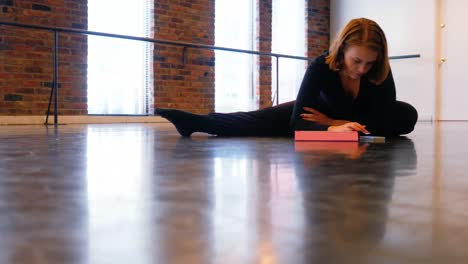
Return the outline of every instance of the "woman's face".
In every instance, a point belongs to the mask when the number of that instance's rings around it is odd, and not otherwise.
[[[358,45],[353,45],[345,48],[344,53],[342,73],[347,77],[354,79],[359,79],[369,71],[376,62],[379,54],[375,51],[364,46]]]

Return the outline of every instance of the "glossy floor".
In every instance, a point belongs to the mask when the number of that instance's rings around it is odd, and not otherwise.
[[[384,144],[322,143],[295,144],[293,140],[284,138],[220,138],[197,135],[190,139],[180,138],[170,124],[69,125],[47,128],[43,126],[0,126],[0,263],[185,263],[459,263],[468,263],[468,149],[464,143],[468,130],[468,122],[419,123],[415,131],[405,139],[391,140]]]

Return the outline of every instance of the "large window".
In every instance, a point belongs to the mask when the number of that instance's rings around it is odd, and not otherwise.
[[[151,60],[152,43],[95,36],[89,36],[88,41],[88,114],[107,114],[144,115],[150,113],[149,104],[151,106],[153,85],[152,76]],[[94,31],[144,37],[151,37],[150,28],[152,15],[151,10],[152,0],[135,0],[130,3],[125,0],[88,0],[88,16],[89,30]]]
[[[306,48],[307,44],[306,35],[306,23],[305,0],[288,1],[282,0],[273,0],[272,35],[272,52],[297,56],[306,56]],[[276,76],[276,58],[272,58],[272,67],[273,85],[272,90],[274,103],[279,95],[279,103],[295,100],[299,88],[306,69],[307,62],[302,60],[288,59],[280,58],[279,63],[279,76]],[[275,86],[276,82],[275,78],[279,78],[279,90]]]
[[[254,83],[253,74],[256,56],[246,54],[223,51],[215,51],[216,60],[215,73],[216,78],[215,83],[215,110],[218,112],[227,112],[245,110],[251,110],[255,108],[254,101]],[[255,17],[254,6],[255,0],[216,0],[215,9],[215,45],[218,46],[249,50],[254,50],[254,32]]]

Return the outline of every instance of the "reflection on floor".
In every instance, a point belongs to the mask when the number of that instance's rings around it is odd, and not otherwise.
[[[0,263],[293,263],[468,263],[468,189],[467,164],[468,149],[463,145],[464,136],[468,134],[468,123],[461,122],[441,123],[419,123],[416,130],[406,138],[393,139],[381,144],[331,143],[310,143],[298,144],[288,138],[219,138],[198,134],[190,139],[179,137],[171,124],[66,125],[47,128],[43,126],[0,126]]]

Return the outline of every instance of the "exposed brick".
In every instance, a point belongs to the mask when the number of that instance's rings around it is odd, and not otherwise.
[[[2,43],[0,43],[0,50],[12,50],[12,49],[11,45],[6,44]]]
[[[7,101],[21,101],[23,100],[23,96],[22,95],[14,94],[7,94],[4,96],[4,100]]]
[[[46,11],[50,11],[52,10],[50,6],[43,5],[37,4],[32,4],[32,8],[33,10]]]
[[[13,0],[0,0],[0,5],[11,6],[15,5],[14,4]]]
[[[53,84],[55,83],[52,82],[41,82],[41,86],[44,87],[53,88]],[[60,83],[58,83],[58,88],[62,88],[62,84]]]
[[[257,0],[258,18],[256,25],[257,30],[256,49],[261,52],[267,53],[271,53],[272,47],[272,0]],[[271,106],[272,104],[271,92],[272,88],[271,57],[269,56],[258,56],[257,67],[258,77],[256,81],[255,94],[255,100],[258,107],[263,108]]]
[[[15,91],[21,94],[34,94],[34,89],[30,88],[20,88]]]
[[[307,34],[308,44],[307,49],[308,53],[308,57],[315,57],[321,55],[324,51],[328,50],[330,42],[329,36],[330,24],[330,0],[307,0],[306,16],[308,23]]]
[[[82,23],[72,23],[71,27],[76,29],[80,29],[85,30],[87,27],[87,25]]]
[[[195,112],[203,113],[214,111],[214,51],[207,50],[187,49],[185,64],[183,64],[183,49],[179,47],[156,45],[154,59],[155,78],[154,82],[155,90],[155,105],[159,107],[180,108]],[[170,1],[166,0],[155,1],[155,38],[175,41],[188,42],[210,45],[214,45],[214,10],[215,6],[213,0],[200,0],[195,2],[191,0]],[[204,88],[206,90],[194,89],[193,84]],[[199,97],[205,100],[190,100]]]
[[[42,115],[46,112],[53,79],[53,33],[49,31],[34,30],[21,28],[0,26],[0,60],[2,64],[0,75],[2,82],[0,102],[4,107],[0,107],[0,115]],[[69,28],[78,25],[80,29],[87,28],[87,5],[85,0],[83,4],[77,5],[77,1],[71,0],[34,0],[8,1],[0,0],[0,5],[4,6],[3,11],[0,15],[1,20],[38,25]],[[59,64],[58,73],[61,91],[59,93],[59,113],[70,111],[77,113],[82,112],[86,113],[87,106],[75,105],[63,101],[62,92],[67,91],[80,90],[73,95],[75,101],[86,102],[86,93],[81,93],[81,87],[86,87],[87,79],[86,67],[81,66],[87,62],[87,36],[59,33]],[[73,56],[68,55],[72,50]],[[74,11],[77,15],[71,15]],[[77,106],[82,108],[76,110]],[[12,104],[3,104],[7,102]]]
[[[47,108],[53,76],[52,62],[53,54],[53,34],[49,32],[0,26],[0,103],[0,114],[19,115],[31,115],[44,114]],[[183,48],[167,45],[156,45],[153,56],[155,105],[162,107],[174,107],[201,113],[214,111],[215,86],[214,88],[215,74],[214,70],[215,60],[214,51],[191,48],[187,49],[184,65]],[[154,8],[155,20],[152,27],[155,39],[161,39],[210,45],[214,45],[215,0],[154,0]],[[71,114],[75,115],[86,114],[87,92],[87,36],[59,33],[59,89],[59,114]],[[31,24],[87,30],[87,1],[63,0],[0,0],[1,11],[0,20]],[[308,27],[306,33],[307,37],[308,57],[315,57],[328,48],[329,18],[330,0],[305,0],[304,14],[307,18]],[[258,11],[256,49],[263,52],[271,52],[272,31],[271,27],[272,5],[271,0],[257,0],[256,4]],[[258,79],[256,83],[255,91],[258,107],[262,108],[271,105],[272,84],[271,61],[270,56],[258,56]]]

